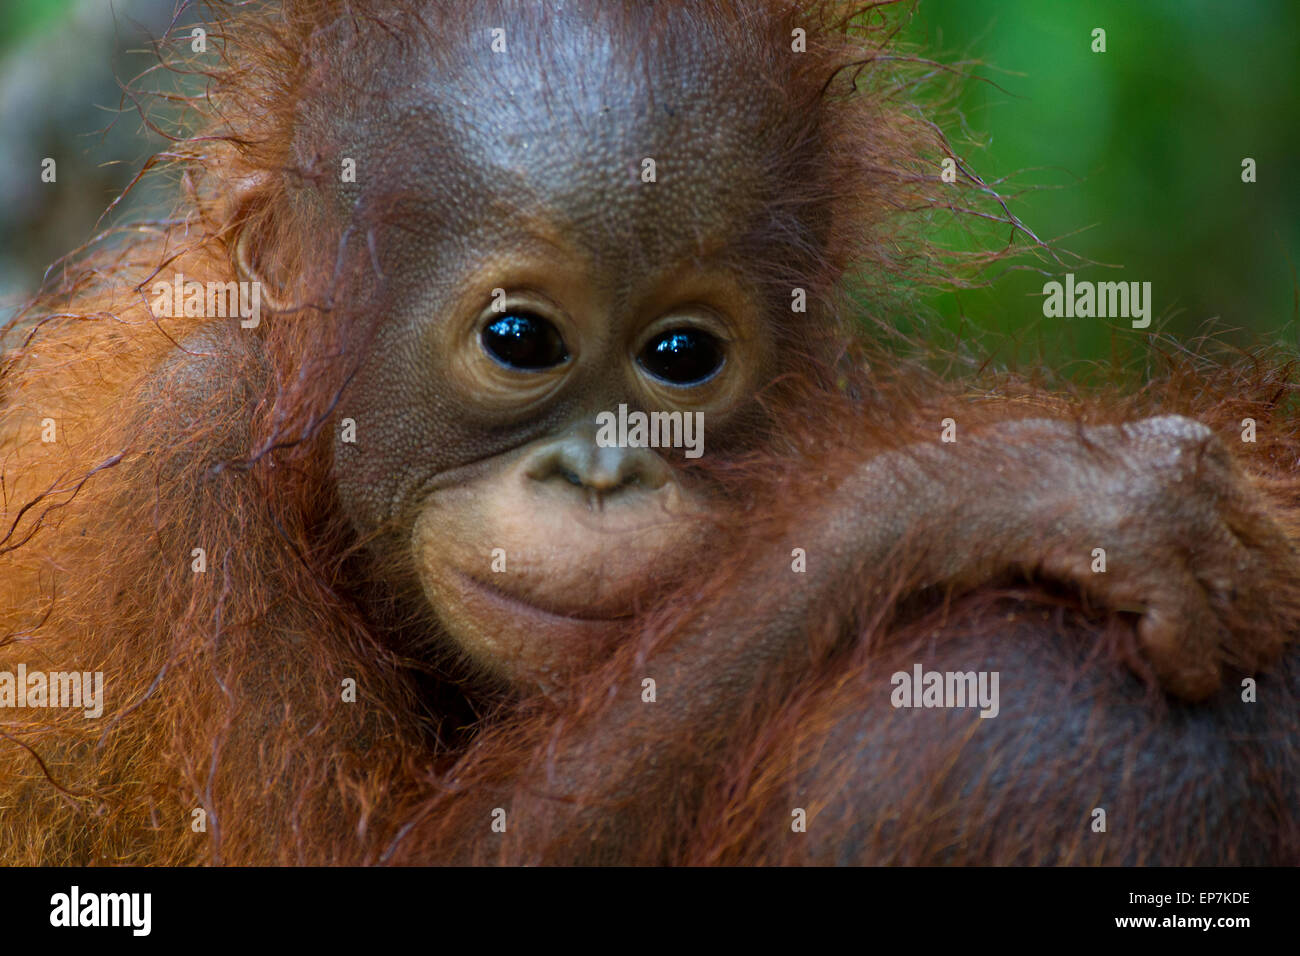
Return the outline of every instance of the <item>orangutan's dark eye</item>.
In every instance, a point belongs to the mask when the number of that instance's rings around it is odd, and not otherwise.
[[[570,356],[555,325],[546,320],[527,312],[512,312],[495,319],[483,328],[480,338],[485,351],[498,362],[509,368],[531,371],[548,369],[563,363]]]
[[[648,343],[638,357],[638,362],[646,372],[665,383],[677,386],[690,386],[700,384],[712,377],[723,366],[724,358],[722,345],[717,338],[705,331],[693,328],[680,328],[663,332]]]

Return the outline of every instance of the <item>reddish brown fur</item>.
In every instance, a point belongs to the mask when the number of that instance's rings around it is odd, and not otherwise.
[[[376,619],[373,577],[334,500],[328,478],[331,407],[369,341],[369,323],[331,299],[351,288],[328,249],[346,239],[291,200],[292,187],[325,174],[295,164],[288,150],[296,103],[343,61],[346,38],[406,20],[397,3],[333,29],[342,2],[240,13],[197,111],[194,130],[169,151],[186,189],[174,220],[71,269],[9,328],[0,391],[0,464],[4,494],[0,541],[0,671],[16,666],[105,671],[109,704],[100,722],[57,710],[21,712],[0,722],[0,843],[5,863],[354,863],[565,858],[573,833],[534,825],[495,843],[482,838],[482,792],[541,791],[554,735],[602,707],[606,690],[656,641],[670,641],[713,596],[728,591],[768,529],[793,521],[808,486],[862,459],[861,449],[902,446],[959,408],[964,428],[1011,417],[1076,415],[1083,421],[1121,420],[1152,409],[1185,412],[1228,434],[1248,415],[1259,420],[1260,444],[1234,446],[1294,532],[1300,435],[1288,413],[1292,371],[1265,357],[1193,364],[1171,357],[1150,385],[1123,398],[1112,388],[1061,397],[1014,379],[945,381],[902,355],[885,334],[889,288],[953,278],[953,260],[923,240],[933,214],[1002,214],[994,196],[967,177],[968,209],[954,207],[934,175],[947,144],[911,111],[913,63],[892,61],[890,18],[857,4],[693,4],[689,26],[727,30],[764,12],[776,37],[806,25],[810,52],[785,84],[800,111],[799,90],[820,94],[810,120],[834,164],[834,210],[813,295],[821,318],[839,311],[851,285],[882,344],[863,341],[846,322],[833,328],[851,362],[824,363],[818,328],[803,329],[798,367],[764,396],[788,441],[713,467],[743,503],[762,502],[764,526],[740,506],[726,565],[658,609],[613,660],[564,693],[519,701],[492,694],[466,696],[445,676],[462,672],[399,639],[420,622]],[[939,775],[907,776],[905,765],[942,766],[951,740],[908,739],[876,766],[902,816],[878,819],[835,803],[836,785],[864,772],[859,745],[836,738],[867,686],[922,653],[939,621],[950,641],[1005,632],[1008,647],[1026,647],[1017,627],[1043,604],[1078,641],[1081,692],[1172,721],[1153,693],[1142,696],[1121,666],[1139,660],[1123,620],[1082,625],[1076,598],[1023,587],[1012,611],[991,591],[939,609],[908,605],[907,548],[894,568],[866,569],[862,590],[812,623],[807,677],[794,699],[774,700],[754,689],[748,736],[721,773],[681,785],[704,793],[704,803],[653,807],[649,841],[614,848],[622,861],[788,862],[808,859],[800,844],[765,839],[796,804],[863,828],[860,859],[884,862],[976,861],[1141,862],[1129,844],[1054,846],[1035,836],[1047,821],[1002,818],[1007,795],[995,787],[937,817],[923,815],[948,794]],[[146,304],[153,276],[230,279],[241,230],[263,274],[283,278],[284,315],[264,318],[255,350],[236,322],[153,319]],[[623,37],[662,32],[663,4],[601,4],[605,16],[630,18]],[[1213,859],[1222,830],[1174,850],[1186,861]],[[1270,734],[1296,735],[1294,696],[1289,707],[1270,704]],[[794,206],[824,203],[792,180],[779,185]],[[1266,795],[1240,827],[1246,840],[1269,811]],[[752,64],[755,79],[791,71],[788,60]],[[340,681],[356,678],[359,702],[340,704]],[[41,419],[58,422],[58,443],[39,443]],[[190,572],[192,547],[207,549],[208,573]],[[1289,768],[1258,768],[1263,794]],[[1300,858],[1293,822],[1277,852]],[[208,833],[190,832],[191,811],[208,810]],[[1243,654],[1240,666],[1260,667],[1266,655]],[[1124,797],[1141,797],[1140,774]]]

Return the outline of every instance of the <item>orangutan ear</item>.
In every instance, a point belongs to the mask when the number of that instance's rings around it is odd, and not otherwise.
[[[269,261],[265,251],[274,248],[273,230],[268,211],[269,201],[268,184],[264,177],[257,177],[232,198],[231,222],[234,235],[230,247],[232,264],[240,281],[257,282],[260,287],[261,301],[276,311],[283,311],[288,300],[285,283],[278,277],[274,262]]]

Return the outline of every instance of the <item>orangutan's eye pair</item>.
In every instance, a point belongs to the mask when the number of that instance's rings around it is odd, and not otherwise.
[[[485,325],[479,337],[484,350],[495,360],[508,368],[525,371],[540,371],[560,365],[570,357],[561,334],[550,321],[531,313],[516,310]],[[669,385],[687,387],[702,384],[718,372],[724,361],[723,345],[715,336],[701,329],[685,326],[662,331],[643,346],[636,360],[646,373]]]

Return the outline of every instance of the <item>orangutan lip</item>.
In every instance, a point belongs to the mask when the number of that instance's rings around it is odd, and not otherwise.
[[[475,593],[513,613],[539,615],[556,620],[587,624],[610,624],[631,619],[631,614],[615,615],[600,617],[589,614],[567,613],[544,607],[503,591],[460,571],[453,571],[465,590]]]

